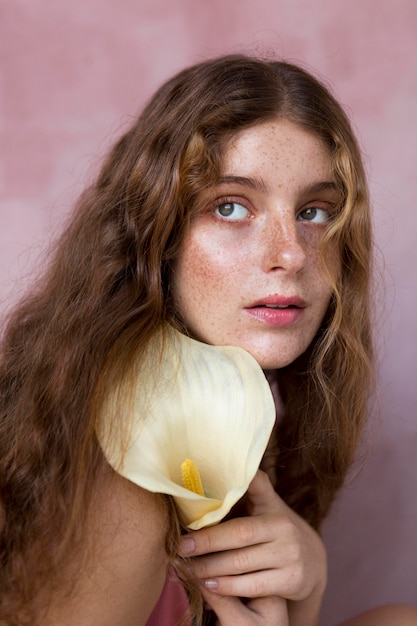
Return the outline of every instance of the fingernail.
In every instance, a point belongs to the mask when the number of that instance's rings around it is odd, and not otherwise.
[[[218,581],[215,579],[206,579],[202,582],[204,582],[204,586],[210,590],[216,590],[218,587]]]
[[[193,554],[196,548],[196,544],[194,539],[190,536],[183,536],[180,540],[179,547],[179,551],[180,555],[187,556]]]

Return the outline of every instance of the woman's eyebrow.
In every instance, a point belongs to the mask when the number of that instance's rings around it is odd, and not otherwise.
[[[263,179],[259,177],[249,177],[230,175],[222,176],[218,179],[218,185],[225,184],[236,184],[241,186],[245,186],[253,189],[257,191],[265,192],[269,189],[267,185]]]
[[[226,175],[220,177],[218,180],[218,184],[236,184],[241,186],[245,186],[264,193],[268,192],[268,186],[262,178],[258,177],[249,177],[233,175]],[[314,182],[302,189],[304,194],[316,193],[327,190],[331,190],[341,192],[336,182],[332,180],[327,181],[322,181]]]
[[[340,192],[340,188],[335,181],[318,181],[320,182],[313,183],[302,190],[305,194],[314,193],[326,190],[332,190]]]

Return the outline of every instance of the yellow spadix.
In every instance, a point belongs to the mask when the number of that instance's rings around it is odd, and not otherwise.
[[[201,496],[205,496],[205,494],[200,474],[196,466],[191,459],[185,459],[181,465],[181,469],[182,483],[185,488]]]
[[[215,347],[194,340],[169,327],[158,333],[150,343],[145,354],[139,355],[134,374],[124,388],[115,391],[105,403],[97,430],[98,437],[107,459],[112,467],[123,476],[149,491],[168,494],[174,497],[183,524],[192,530],[219,522],[245,493],[258,468],[269,439],[275,419],[275,405],[268,383],[261,368],[252,356],[243,349],[235,347]],[[133,401],[124,400],[132,396]]]

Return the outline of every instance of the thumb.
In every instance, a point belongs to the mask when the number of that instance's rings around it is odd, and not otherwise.
[[[274,512],[283,509],[284,503],[275,491],[267,474],[263,470],[258,470],[250,484],[246,496],[247,506],[248,510],[251,515],[257,515]]]
[[[254,599],[244,604],[239,598],[230,596],[223,596],[212,593],[204,589],[203,594],[204,598],[210,607],[216,614],[220,626],[255,626],[289,626],[287,605],[286,601],[280,597],[272,596]]]
[[[210,608],[216,615],[219,621],[218,624],[222,626],[234,626],[238,624],[242,626],[246,625],[245,616],[247,611],[239,598],[231,596],[222,596],[211,592],[204,588],[202,592],[204,599]]]

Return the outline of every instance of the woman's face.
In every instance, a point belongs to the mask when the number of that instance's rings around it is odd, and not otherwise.
[[[321,139],[289,121],[276,119],[239,132],[226,144],[220,182],[203,195],[199,209],[183,242],[179,258],[174,268],[172,291],[176,307],[192,336],[209,344],[239,346],[247,350],[264,369],[281,368],[292,362],[306,350],[317,332],[329,304],[331,289],[320,259],[320,248],[323,235],[333,214],[337,209],[339,198],[332,172],[329,150]],[[339,260],[334,253],[334,271],[339,271]]]

